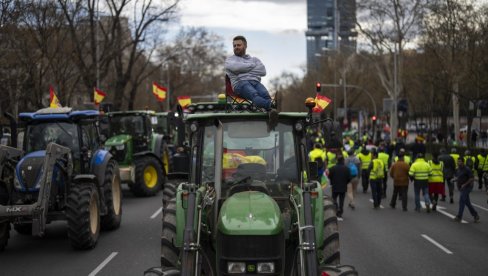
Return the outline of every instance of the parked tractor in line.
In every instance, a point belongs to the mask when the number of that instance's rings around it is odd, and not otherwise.
[[[19,121],[25,130],[22,149],[0,145],[0,251],[7,246],[11,225],[20,234],[27,235],[44,236],[46,224],[59,220],[65,220],[68,224],[68,237],[74,249],[89,249],[94,247],[98,241],[100,229],[112,230],[120,227],[122,212],[122,197],[118,164],[109,152],[103,149],[99,137],[98,122],[99,114],[96,110],[74,111],[70,108],[46,108],[33,113],[19,113]]]
[[[276,275],[358,275],[352,266],[340,265],[339,236],[335,206],[329,197],[324,195],[319,183],[317,162],[308,162],[306,143],[306,130],[311,124],[311,111],[315,103],[310,97],[306,103],[310,113],[279,113],[278,122],[272,122],[266,112],[228,112],[229,108],[222,107],[215,103],[199,106],[195,109],[206,112],[187,115],[186,121],[189,125],[191,157],[189,182],[178,185],[176,194],[163,209],[161,244],[161,266],[147,270],[145,275]]]
[[[169,150],[161,134],[154,132],[153,128],[157,121],[154,111],[137,111],[111,112],[105,114],[108,116],[109,132],[109,137],[105,143],[105,148],[112,153],[119,163],[120,169],[121,181],[127,183],[130,189],[134,195],[143,197],[156,195],[165,185],[169,161]]]

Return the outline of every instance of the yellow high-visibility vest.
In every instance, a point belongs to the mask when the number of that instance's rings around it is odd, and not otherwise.
[[[443,169],[443,162],[439,162],[439,164],[436,164],[430,160],[428,162],[431,167],[432,171],[431,175],[429,177],[428,181],[431,182],[442,183],[444,182]]]
[[[379,159],[374,159],[372,160],[373,164],[373,167],[370,173],[370,178],[371,180],[382,179],[384,178],[384,170],[385,172],[383,161],[382,161]]]
[[[359,160],[360,158],[361,164],[361,169],[368,169],[372,159],[372,157],[371,153],[369,153],[366,155],[364,155],[361,151],[358,155]]]
[[[432,170],[429,164],[422,158],[417,158],[410,168],[409,173],[410,176],[412,177],[416,180],[428,180],[430,175],[432,174]]]

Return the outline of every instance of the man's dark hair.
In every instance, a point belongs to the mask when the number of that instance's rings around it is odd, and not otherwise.
[[[247,45],[247,41],[245,37],[241,35],[239,35],[235,37],[234,36],[233,41],[239,40],[243,41],[245,45]]]

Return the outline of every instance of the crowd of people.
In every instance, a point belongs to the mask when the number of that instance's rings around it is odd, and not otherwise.
[[[475,187],[476,181],[478,189],[488,192],[488,150],[484,149],[474,157],[468,149],[460,155],[455,147],[448,150],[443,148],[436,152],[427,152],[423,139],[417,139],[408,152],[404,143],[400,139],[393,144],[382,142],[375,145],[370,142],[361,144],[346,136],[343,142],[344,147],[340,149],[325,148],[323,138],[319,130],[310,135],[313,148],[309,155],[310,161],[316,161],[328,180],[323,183],[323,187],[330,183],[333,200],[337,208],[337,216],[342,217],[347,196],[348,205],[351,209],[355,209],[354,197],[360,182],[363,193],[371,192],[374,209],[379,209],[382,201],[387,199],[388,178],[392,178],[393,190],[389,204],[390,208],[395,208],[399,199],[403,211],[408,211],[408,192],[409,186],[413,185],[414,199],[414,209],[417,213],[422,211],[421,200],[422,195],[426,212],[436,211],[439,201],[447,201],[451,204],[455,203],[455,186],[459,192],[458,202],[459,206],[455,221],[462,221],[464,210],[467,207],[475,222],[479,222],[480,218],[470,201],[470,194]]]

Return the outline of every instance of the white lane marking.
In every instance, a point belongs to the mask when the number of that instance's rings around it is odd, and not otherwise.
[[[370,202],[373,203],[374,203],[374,200],[373,199],[369,199]],[[380,208],[383,209],[384,209],[384,206],[380,204]]]
[[[157,217],[162,211],[162,207],[161,207],[149,218],[152,219],[153,219]]]
[[[485,211],[488,211],[488,209],[476,204],[472,203],[471,204],[476,207]]]
[[[337,217],[338,222],[339,221],[343,221],[343,218],[339,217]]]
[[[445,211],[443,211],[447,208],[439,205],[436,206],[436,211],[452,219],[454,219],[456,216],[449,213]],[[419,202],[421,203],[422,208],[425,208],[425,202],[423,201]],[[465,224],[468,223],[467,221],[463,220],[460,222]]]
[[[439,243],[428,236],[424,234],[421,235],[421,236],[436,246],[442,250],[446,253],[449,254],[453,254],[453,252],[452,252],[440,244]]]
[[[94,276],[104,268],[118,253],[119,252],[112,252],[96,269],[91,272],[88,276]]]

